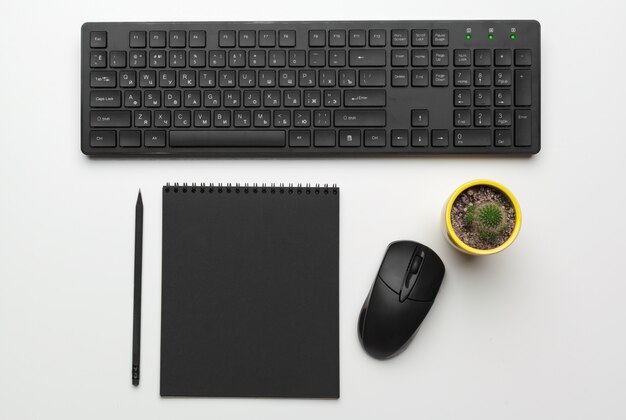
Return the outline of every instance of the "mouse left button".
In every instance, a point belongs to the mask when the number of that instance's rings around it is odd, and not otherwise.
[[[410,263],[413,259],[413,255],[416,247],[416,243],[409,241],[398,241],[389,245],[384,259],[380,267],[378,275],[387,286],[397,293],[402,290],[406,275]]]

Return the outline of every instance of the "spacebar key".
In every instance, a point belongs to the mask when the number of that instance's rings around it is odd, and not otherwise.
[[[186,131],[170,131],[170,146],[173,147],[285,147],[285,131],[269,131],[264,130],[252,131],[237,130],[227,131],[208,130]]]

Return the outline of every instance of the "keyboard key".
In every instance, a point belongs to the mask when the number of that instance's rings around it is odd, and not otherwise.
[[[491,112],[488,110],[478,110],[478,109],[474,111],[474,126],[479,127],[487,127],[491,126]]]
[[[471,111],[466,109],[462,109],[460,110],[455,110],[454,113],[454,123],[455,127],[467,127],[471,126]]]
[[[463,87],[461,86],[471,86],[471,70],[467,69],[458,69],[454,71],[455,78],[454,83],[455,86]]]
[[[432,46],[448,46],[449,42],[449,31],[446,29],[434,29],[432,32]]]
[[[359,70],[359,85],[363,87],[384,87],[386,84],[386,74],[385,70]]]
[[[154,125],[155,127],[164,128],[170,127],[171,123],[171,112],[168,110],[158,110],[154,112]]]
[[[401,47],[408,46],[408,30],[392,30],[391,33],[391,45],[394,47]]]
[[[474,51],[474,65],[478,67],[483,67],[492,65],[491,64],[491,50],[483,49],[478,49]]]
[[[270,111],[255,111],[254,114],[254,122],[253,120],[254,127],[269,127],[271,124],[271,120],[270,122],[271,115]]]
[[[169,44],[171,48],[185,48],[186,46],[186,31],[170,31],[169,38]]]
[[[427,87],[429,83],[429,71],[425,69],[418,70],[411,70],[411,85],[414,87]]]
[[[289,66],[292,67],[304,67],[306,64],[306,51],[302,50],[293,50],[289,51]]]
[[[505,126],[507,127],[512,125],[512,121],[511,110],[496,110],[494,113],[495,125],[500,127]]]
[[[314,130],[314,145],[317,147],[335,147],[335,130]]]
[[[289,147],[310,147],[311,143],[311,134],[310,130],[289,130]]]
[[[495,130],[494,135],[494,143],[496,147],[508,147],[512,145],[512,135],[511,130]]]
[[[329,46],[334,47],[344,47],[346,44],[346,31],[344,30],[330,30],[329,33]]]
[[[468,106],[467,107],[471,106],[471,91],[468,89],[459,89],[454,91],[454,105],[457,106],[464,107]]]
[[[309,127],[311,124],[311,114],[309,110],[298,110],[294,111],[294,126],[299,127]]]
[[[487,69],[482,70],[478,69],[474,71],[474,85],[479,87],[490,86],[491,86],[491,72]]]
[[[394,87],[405,87],[409,85],[408,72],[407,70],[392,70],[391,73],[391,85]]]
[[[339,147],[357,147],[361,146],[361,130],[339,130]]]
[[[428,146],[429,142],[429,133],[427,129],[415,129],[411,131],[411,146],[416,147],[424,147]]]
[[[145,48],[146,46],[146,32],[144,31],[131,31],[129,35],[129,44],[130,48]]]
[[[414,127],[427,127],[429,123],[429,114],[428,110],[422,109],[418,110],[411,110],[411,125]]]
[[[432,61],[431,59],[432,66],[441,67],[448,66],[449,62],[449,57],[448,50],[442,49],[433,49],[432,52]]]
[[[411,31],[411,45],[416,47],[419,46],[428,46],[428,30],[422,29],[415,29]]]
[[[325,57],[326,59],[326,54],[325,50],[310,50],[309,53],[309,66],[312,67],[324,67],[326,64]]]
[[[119,134],[120,138],[119,143],[121,147],[141,147],[141,132],[136,130],[131,131],[123,130]]]
[[[364,130],[364,147],[382,147],[386,146],[386,130]]]
[[[226,66],[226,52],[224,51],[210,51],[209,54],[209,67],[216,68],[222,68]]]
[[[219,47],[224,48],[231,48],[236,46],[236,31],[228,30],[219,31],[218,36],[219,41],[218,42]]]
[[[391,57],[391,65],[394,67],[404,67],[408,66],[409,62],[408,55],[408,50],[401,50],[395,49],[397,50],[392,50]]]
[[[141,111],[135,111],[134,114],[134,126],[136,127],[140,127],[144,128],[152,126],[151,125],[151,111],[139,110]]]
[[[364,30],[350,30],[349,33],[349,46],[354,47],[362,47],[366,45],[366,31]]]
[[[491,91],[487,89],[476,89],[474,92],[474,105],[478,107],[484,107],[491,106]]]
[[[282,47],[295,47],[296,45],[296,32],[293,30],[283,30],[279,31],[279,46]]]
[[[529,66],[532,64],[531,55],[532,55],[531,50],[525,49],[516,49],[515,52],[515,65],[518,66]]]
[[[165,48],[166,46],[166,32],[164,31],[151,31],[149,34],[150,40],[149,45],[150,43],[150,48]]]
[[[246,110],[238,110],[234,111],[234,127],[237,128],[243,128],[250,127],[251,125],[251,116],[250,111]]]
[[[411,53],[411,65],[414,67],[426,67],[429,63],[429,59],[428,50],[424,49],[414,49]]]
[[[386,90],[362,89],[357,89],[353,90],[344,90],[344,107],[384,107],[386,103]]]
[[[369,32],[369,43],[370,47],[382,47],[386,46],[386,31],[383,29],[370,29]]]
[[[457,66],[470,66],[471,64],[471,51],[468,49],[464,49],[460,50],[454,50],[454,65]]]
[[[356,86],[356,72],[353,70],[340,70],[339,73],[339,86],[344,87],[351,87]]]
[[[90,54],[90,67],[93,68],[105,68],[107,64],[107,59],[106,61],[107,54],[106,52],[100,51],[92,51]]]
[[[449,132],[448,130],[438,129],[434,129],[431,134],[432,140],[432,146],[435,147],[445,147],[449,146]]]
[[[107,32],[105,31],[94,31],[90,32],[90,47],[93,48],[106,48],[107,46]]]
[[[502,70],[498,69],[494,71],[495,85],[496,86],[511,86],[512,83],[511,70]]]
[[[90,111],[90,127],[130,127],[131,123],[131,115],[130,111],[117,111],[104,110],[100,111]]]
[[[349,50],[349,65],[352,67],[381,67],[386,65],[386,50],[364,49],[358,49],[354,50]]]
[[[96,108],[117,108],[121,106],[121,91],[107,91],[101,90],[99,91],[92,91],[90,94],[90,106]]]
[[[317,127],[329,127],[331,124],[331,114],[329,110],[315,110],[314,113],[314,126]]]
[[[529,110],[515,110],[515,146],[524,147],[531,146],[532,142],[531,141],[532,128],[531,111]]]
[[[170,146],[173,147],[285,147],[285,132],[274,130],[248,131],[246,130],[234,130],[222,131],[201,130],[189,131],[174,130],[170,132]]]
[[[511,91],[507,89],[496,89],[494,92],[494,102],[495,106],[510,106],[512,101],[511,98]]]
[[[460,129],[454,131],[454,145],[460,147],[483,147],[491,145],[491,130],[487,129]]]
[[[265,67],[266,63],[265,55],[265,51],[261,50],[253,50],[249,52],[248,57],[248,63],[250,67]]]
[[[386,111],[378,109],[374,110],[340,110],[334,111],[334,118],[335,126],[342,127],[384,127],[386,124]]]
[[[531,90],[532,79],[531,70],[515,70],[515,106],[531,106]]]
[[[191,112],[189,111],[176,111],[174,115],[174,126],[177,127],[190,127],[191,125]]]
[[[256,34],[254,30],[241,30],[243,31],[239,31],[239,47],[244,48],[248,48],[255,47],[256,45]]]
[[[206,32],[202,30],[193,30],[189,32],[189,46],[192,48],[205,48],[206,46]]]
[[[166,139],[166,135],[165,131],[157,130],[159,131],[153,130],[149,130],[144,132],[144,145],[147,147],[165,147]]]
[[[90,86],[94,88],[111,88],[116,87],[116,71],[92,71],[90,74]]]
[[[511,50],[507,49],[496,49],[494,53],[494,58],[495,66],[510,66],[512,63],[512,55]]]
[[[146,67],[146,55],[145,51],[132,51],[128,54],[130,55],[129,63],[129,67],[134,68],[142,68]]]
[[[126,52],[124,51],[112,51],[110,54],[110,67],[115,68],[122,68],[126,67]]]
[[[286,64],[286,58],[285,51],[281,50],[273,50],[268,52],[268,59],[269,67],[284,67]]]
[[[262,30],[260,31],[259,32],[259,46],[264,48],[271,47],[275,47],[276,43],[276,32],[273,30]]]
[[[167,64],[166,55],[165,51],[159,50],[152,50],[149,54],[149,59],[148,63],[151,68],[162,68],[166,67]]]
[[[440,87],[444,87],[449,85],[449,74],[448,70],[437,69],[433,69],[432,72],[432,86]]]
[[[392,147],[404,147],[408,146],[409,140],[409,134],[408,130],[401,130],[397,129],[391,131],[391,143]]]
[[[309,46],[312,47],[324,47],[326,44],[326,31],[324,30],[309,30]]]
[[[120,74],[120,87],[134,87],[137,83],[137,72],[136,74],[134,70],[129,70],[125,71],[121,71]]]
[[[90,147],[116,147],[116,131],[90,131]]]

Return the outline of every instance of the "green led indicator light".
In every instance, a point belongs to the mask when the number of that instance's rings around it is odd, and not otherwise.
[[[469,34],[466,34],[466,40],[471,40],[471,34],[467,33]]]
[[[493,40],[494,38],[493,34],[489,34],[488,37],[489,40]]]
[[[511,41],[512,40],[515,40],[516,38],[516,34],[512,33],[510,36]]]

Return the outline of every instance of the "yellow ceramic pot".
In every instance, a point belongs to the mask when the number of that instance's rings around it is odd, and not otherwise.
[[[443,219],[444,233],[447,239],[453,247],[460,251],[471,255],[480,256],[492,255],[506,249],[517,237],[521,228],[522,216],[519,204],[512,192],[502,185],[494,181],[488,180],[480,179],[465,183],[455,190],[448,200],[443,213]],[[515,225],[511,236],[501,245],[495,248],[484,250],[473,248],[462,242],[455,232],[452,225],[451,218],[451,213],[452,207],[455,201],[460,194],[471,187],[480,186],[480,185],[489,186],[501,191],[510,201],[514,207],[515,215]]]

